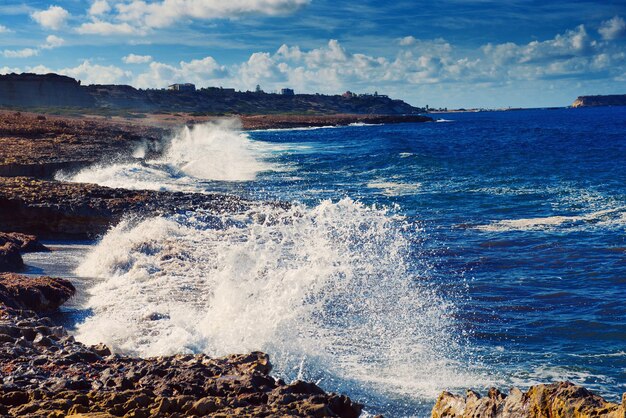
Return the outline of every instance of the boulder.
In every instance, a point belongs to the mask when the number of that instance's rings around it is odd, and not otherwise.
[[[40,243],[35,235],[31,235],[13,232],[9,233],[5,232],[0,232],[0,246],[4,245],[7,243],[12,243],[18,246],[21,253],[36,252],[48,252],[51,250]]]
[[[33,278],[11,273],[0,273],[0,303],[10,308],[19,309],[26,309],[38,312],[50,311],[58,308],[71,297],[75,294],[75,287],[68,281],[60,278],[42,277]]]

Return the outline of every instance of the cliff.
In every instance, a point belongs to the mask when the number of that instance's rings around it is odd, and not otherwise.
[[[579,107],[602,106],[626,106],[626,95],[596,95],[594,96],[580,96],[573,102],[572,107],[576,108]]]
[[[29,107],[68,106],[83,107],[92,107],[95,103],[93,97],[81,86],[79,82],[69,77],[54,74],[40,75],[26,73],[20,75],[16,74],[0,75],[0,106]]]
[[[0,106],[19,108],[65,107],[83,110],[96,109],[102,111],[179,112],[218,115],[236,114],[240,115],[259,114],[314,114],[318,115],[339,114],[382,114],[386,115],[415,114],[424,111],[402,101],[376,95],[351,95],[347,97],[336,95],[302,94],[294,95],[269,94],[262,92],[238,92],[227,89],[210,88],[193,91],[143,90],[124,85],[99,85],[81,86],[80,82],[68,77],[52,74],[45,75],[25,74],[0,75]]]

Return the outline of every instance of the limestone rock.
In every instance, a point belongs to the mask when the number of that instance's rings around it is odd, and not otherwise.
[[[445,392],[440,395],[432,411],[432,418],[594,418],[598,417],[609,418],[626,418],[626,393],[620,405],[606,401],[601,397],[580,386],[568,382],[534,385],[525,393],[514,387],[507,397],[492,387],[486,398],[473,391],[468,391],[465,397],[460,396]]]

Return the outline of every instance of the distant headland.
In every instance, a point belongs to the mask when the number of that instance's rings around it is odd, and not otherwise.
[[[374,94],[357,94],[350,92],[334,95],[310,94],[296,94],[293,89],[283,88],[277,93],[266,93],[258,85],[255,91],[236,91],[232,88],[212,87],[196,89],[195,85],[188,83],[171,85],[161,89],[139,89],[126,85],[91,85],[85,86],[79,81],[69,77],[56,74],[42,75],[26,73],[0,75],[0,106],[26,110],[31,109],[43,110],[54,108],[60,111],[87,110],[91,113],[114,114],[121,111],[129,111],[155,113],[162,112],[181,112],[199,115],[261,115],[282,114],[315,115],[357,114],[366,115],[417,115],[427,109],[412,106],[401,100],[394,100],[385,95]]]
[[[626,93],[621,95],[604,95],[584,96],[580,96],[573,102],[572,107],[576,108],[579,107],[604,106],[626,106]]]

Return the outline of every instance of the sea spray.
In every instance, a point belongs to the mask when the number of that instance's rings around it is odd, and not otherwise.
[[[456,337],[453,305],[439,296],[429,279],[428,269],[413,253],[411,235],[420,233],[416,227],[385,209],[370,207],[346,198],[336,202],[324,201],[312,209],[294,203],[288,210],[264,205],[242,214],[214,216],[200,212],[121,223],[110,231],[77,270],[80,275],[97,278],[86,306],[94,314],[77,327],[77,338],[87,343],[106,342],[117,351],[147,356],[199,351],[213,355],[261,350],[271,354],[277,375],[290,379],[297,376],[320,380],[331,389],[362,393],[386,393],[392,396],[433,397],[442,388],[481,384],[480,377],[461,364],[466,359]]]
[[[240,130],[239,122],[235,119],[229,119],[181,128],[172,138],[164,141],[160,157],[149,160],[141,159],[147,155],[146,144],[141,144],[131,153],[137,160],[129,162],[104,163],[89,167],[73,174],[59,173],[55,176],[58,180],[99,184],[105,186],[138,189],[204,192],[205,188],[198,181],[222,181],[237,182],[254,180],[258,174],[265,171],[278,170],[279,168],[265,161],[271,151],[264,149],[263,144],[251,140],[248,135]]]
[[[86,306],[94,314],[77,328],[77,338],[88,343],[104,341],[118,351],[145,356],[190,352],[204,352],[214,355],[259,350],[270,352],[280,374],[295,377],[304,358],[308,377],[348,379],[372,389],[414,396],[433,396],[442,388],[464,384],[470,376],[455,365],[462,355],[454,335],[453,306],[439,296],[428,280],[428,272],[409,257],[411,226],[386,210],[368,207],[347,198],[335,203],[326,200],[311,210],[298,204],[286,209],[262,206],[244,214],[216,217],[198,212],[167,218],[154,218],[136,222],[123,222],[107,234],[79,268],[79,275],[98,278],[98,283],[90,289],[90,298]]]

